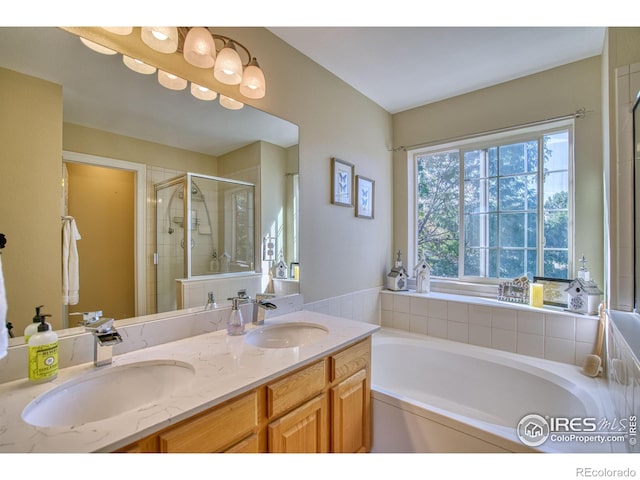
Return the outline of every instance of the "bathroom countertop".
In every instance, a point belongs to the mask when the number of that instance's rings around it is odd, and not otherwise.
[[[289,372],[374,333],[379,326],[304,310],[283,315],[266,321],[265,325],[293,322],[308,322],[320,324],[328,329],[328,334],[317,342],[299,347],[279,349],[261,349],[245,343],[246,336],[228,336],[224,330],[191,337],[115,356],[111,365],[97,368],[91,363],[61,369],[56,379],[45,384],[31,385],[26,378],[0,384],[0,452],[62,452],[75,453],[112,451],[178,422]],[[71,427],[36,427],[26,423],[21,416],[25,407],[38,396],[80,375],[91,375],[96,372],[133,363],[151,360],[169,360],[188,363],[194,367],[194,378],[189,389],[135,409],[106,419]],[[247,330],[257,328],[248,324]]]

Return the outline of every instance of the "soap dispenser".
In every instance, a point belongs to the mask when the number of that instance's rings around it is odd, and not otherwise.
[[[41,383],[53,380],[58,376],[58,336],[52,329],[50,324],[45,321],[46,315],[40,315],[40,323],[37,328],[37,333],[33,334],[29,339],[28,346],[28,353],[29,365],[28,378],[31,383]]]
[[[43,317],[51,316],[47,314],[41,316],[41,309],[44,305],[39,306],[35,307],[35,314],[32,320],[32,323],[27,326],[24,331],[24,339],[27,344],[29,339],[32,335],[36,334],[38,330],[38,326],[39,326]]]
[[[228,335],[234,335],[232,336],[242,335],[245,333],[244,324],[242,313],[239,308],[239,303],[242,299],[235,297],[231,299],[232,301],[232,309],[229,318],[227,322],[227,331]]]

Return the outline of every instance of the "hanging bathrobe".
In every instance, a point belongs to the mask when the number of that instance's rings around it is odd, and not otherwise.
[[[79,301],[79,261],[76,241],[82,239],[78,231],[74,217],[64,217],[62,227],[62,301],[63,305],[76,305]]]

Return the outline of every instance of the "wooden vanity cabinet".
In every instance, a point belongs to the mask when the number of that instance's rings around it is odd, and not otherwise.
[[[144,452],[185,453],[215,452],[236,453],[324,453],[328,452],[345,453],[369,452],[371,442],[370,364],[372,338],[368,337],[342,350],[266,384],[119,450],[124,453]]]

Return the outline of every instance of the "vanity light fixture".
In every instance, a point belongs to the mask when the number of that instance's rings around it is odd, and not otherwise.
[[[141,27],[141,38],[144,43],[155,51],[172,54],[176,52],[181,53],[186,62],[196,67],[206,69],[212,68],[214,78],[221,83],[228,85],[238,85],[240,94],[249,99],[262,99],[266,93],[266,82],[264,74],[257,61],[245,46],[231,38],[213,33],[206,27]],[[163,86],[175,90],[185,89],[188,83],[186,80],[130,57],[123,55],[123,61],[130,69],[143,74],[151,74],[158,71],[158,79]],[[191,92],[194,97],[207,101],[214,99],[219,95],[214,91],[196,84],[192,84]],[[236,110],[242,108],[244,103],[220,94],[220,104],[226,108]],[[128,35],[133,31],[133,27],[101,27],[106,31],[119,35]],[[84,44],[101,53],[113,54],[117,52],[81,38]],[[99,50],[89,44],[94,44]]]

